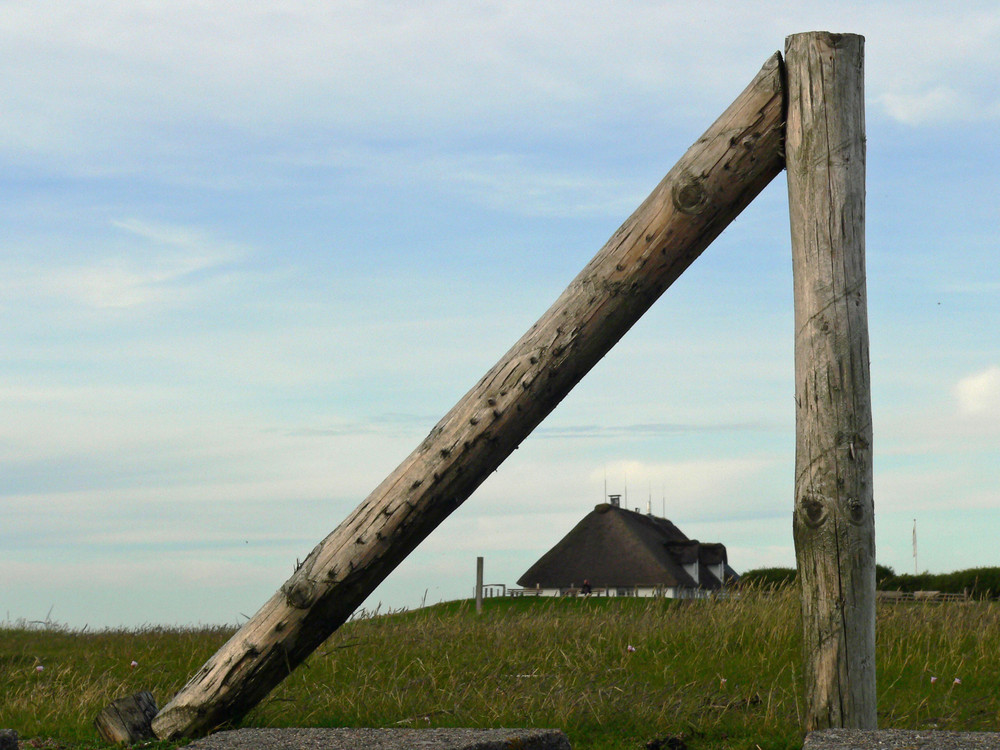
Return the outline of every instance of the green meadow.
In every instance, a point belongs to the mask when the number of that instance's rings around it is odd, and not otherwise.
[[[802,690],[798,600],[793,586],[772,591],[752,590],[728,599],[683,602],[648,599],[492,599],[478,616],[470,602],[446,603],[418,610],[362,616],[344,625],[242,722],[244,726],[381,727],[557,727],[566,731],[574,748],[644,748],[650,741],[679,736],[688,748],[767,750],[801,747]],[[150,689],[161,707],[232,633],[232,628],[123,630],[80,632],[53,626],[0,626],[0,727],[16,729],[31,748],[102,748],[92,723],[96,714],[114,698]],[[1000,730],[1000,603],[970,602],[879,604],[877,648],[880,726],[900,729]]]

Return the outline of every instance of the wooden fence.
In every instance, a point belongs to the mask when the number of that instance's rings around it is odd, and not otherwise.
[[[943,602],[968,602],[973,601],[973,597],[966,591],[962,593],[948,593],[937,591],[918,591],[914,592],[892,591],[876,591],[876,598],[879,603],[926,602],[936,603]]]

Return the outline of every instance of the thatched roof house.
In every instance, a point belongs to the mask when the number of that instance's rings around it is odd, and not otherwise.
[[[542,595],[558,595],[576,592],[586,581],[596,594],[611,595],[686,597],[706,595],[738,579],[738,575],[728,566],[726,547],[719,543],[703,543],[688,538],[670,520],[629,510],[603,502],[586,516],[560,541],[540,558],[518,581],[519,586]]]

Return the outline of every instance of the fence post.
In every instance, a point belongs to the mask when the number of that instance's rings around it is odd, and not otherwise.
[[[865,158],[863,36],[812,31],[786,38],[788,109],[786,136],[786,159],[793,260],[795,325],[796,435],[794,536],[801,589],[805,661],[806,731],[832,727],[877,728],[875,677],[875,560],[872,479],[872,445],[864,233],[865,203]]]
[[[481,615],[483,606],[483,600],[484,560],[482,556],[476,557],[476,584],[475,591],[476,613]]]

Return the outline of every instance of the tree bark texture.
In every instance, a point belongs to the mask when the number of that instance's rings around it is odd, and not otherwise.
[[[604,246],[536,324],[513,346],[432,430],[423,442],[315,549],[281,588],[191,679],[154,719],[153,730],[162,739],[200,735],[243,716],[344,622],[382,580],[489,476],[733,219],[783,168],[783,86],[780,54],[775,54],[738,98],[678,162],[646,200]]]
[[[786,157],[794,276],[796,427],[794,536],[802,599],[807,731],[831,727],[876,729],[875,660],[875,566],[872,444],[865,262],[865,141],[863,67],[863,36],[811,32],[786,38],[788,106]]]

